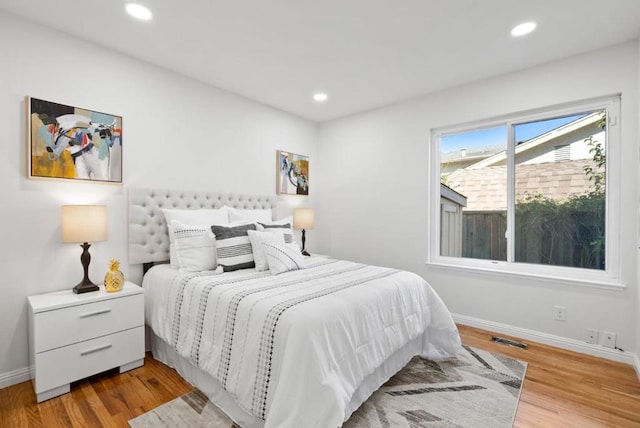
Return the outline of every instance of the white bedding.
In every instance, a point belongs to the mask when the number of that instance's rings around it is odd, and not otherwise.
[[[386,359],[409,343],[422,337],[422,354],[431,358],[455,354],[461,345],[457,330],[444,304],[424,280],[413,273],[323,258],[308,259],[309,268],[275,276],[250,269],[216,275],[212,272],[182,274],[167,265],[155,266],[144,278],[147,323],[159,337],[195,366],[208,373],[221,384],[243,410],[265,421],[264,427],[338,427],[350,414],[349,403],[362,381],[384,363]]]

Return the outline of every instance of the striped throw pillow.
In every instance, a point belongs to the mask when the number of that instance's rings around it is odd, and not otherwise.
[[[277,244],[270,242],[263,242],[262,244],[269,267],[270,272],[274,275],[285,272],[302,269],[306,267],[305,261],[300,249],[297,244]]]
[[[257,231],[265,231],[271,229],[283,229],[284,235],[285,243],[295,243],[294,234],[292,227],[292,217],[287,217],[285,219],[268,223],[257,222]]]
[[[216,247],[217,261],[218,265],[222,267],[224,272],[234,271],[240,269],[254,268],[255,266],[251,244],[248,235],[248,230],[256,230],[255,224],[245,224],[236,226],[226,226],[212,225],[211,229],[216,238]]]

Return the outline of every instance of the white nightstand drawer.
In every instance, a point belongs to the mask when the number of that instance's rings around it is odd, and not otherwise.
[[[144,358],[144,327],[140,326],[132,329],[40,353],[35,355],[35,370],[34,387],[37,394],[115,367],[140,359]]]
[[[143,294],[133,294],[101,301],[36,313],[33,317],[34,352],[39,353],[89,339],[144,325],[144,298]]]

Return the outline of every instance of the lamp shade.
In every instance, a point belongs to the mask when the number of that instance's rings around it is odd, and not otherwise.
[[[295,208],[293,215],[293,227],[296,229],[314,229],[314,210],[311,208]]]
[[[103,205],[67,205],[62,207],[62,241],[65,243],[78,243],[104,241],[107,239],[107,207]]]

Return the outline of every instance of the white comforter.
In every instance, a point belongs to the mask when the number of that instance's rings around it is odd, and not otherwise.
[[[413,273],[323,258],[308,259],[309,268],[275,276],[251,269],[215,275],[211,272],[181,274],[175,271],[164,286],[144,278],[147,322],[156,334],[194,365],[212,375],[235,399],[241,408],[265,421],[265,427],[339,427],[348,415],[345,410],[354,392],[363,380],[393,353],[417,337],[423,336],[423,354],[432,357],[456,354],[460,346],[458,332],[448,311],[438,296],[423,279]]]

